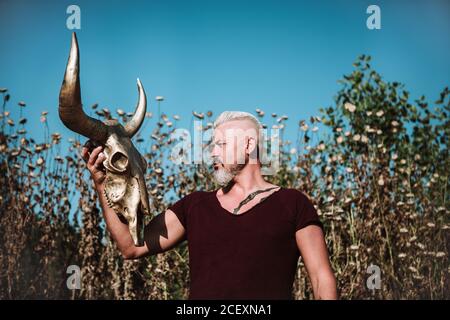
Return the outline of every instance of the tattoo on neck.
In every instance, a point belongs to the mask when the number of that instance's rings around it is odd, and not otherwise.
[[[258,190],[251,193],[243,200],[239,203],[238,207],[237,207],[233,210],[233,214],[238,214],[239,211],[242,206],[249,202],[256,197],[256,195],[260,194],[261,193],[267,192],[274,189],[279,188],[278,186],[274,187],[273,187],[261,190]],[[265,200],[268,196],[267,196],[260,199],[259,203]]]

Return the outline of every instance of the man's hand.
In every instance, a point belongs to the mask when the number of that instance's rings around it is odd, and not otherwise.
[[[85,145],[82,149],[81,154],[82,157],[86,163],[89,171],[96,187],[102,185],[106,177],[105,173],[105,169],[103,165],[103,162],[106,158],[103,152],[102,153],[103,147],[99,146],[92,150],[90,153],[89,150]]]

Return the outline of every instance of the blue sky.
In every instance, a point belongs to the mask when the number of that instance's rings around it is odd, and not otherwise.
[[[58,95],[69,50],[71,30],[66,29],[66,9],[71,3],[81,7],[81,30],[77,30],[81,59],[81,78],[83,102],[88,111],[94,102],[114,110],[118,107],[133,112],[137,98],[136,77],[140,77],[150,98],[149,110],[155,111],[155,96],[160,95],[166,97],[161,109],[170,115],[179,114],[182,119],[178,127],[189,127],[193,110],[204,112],[211,109],[215,115],[225,110],[243,110],[253,112],[258,107],[269,113],[273,112],[290,116],[287,135],[295,139],[294,131],[298,120],[317,114],[319,109],[333,104],[333,97],[339,88],[337,80],[352,70],[352,63],[359,54],[372,54],[372,65],[386,80],[403,82],[413,98],[424,94],[433,102],[440,91],[450,83],[449,49],[450,45],[450,6],[448,1],[239,1],[231,0],[187,1],[44,1],[0,0],[0,87],[8,88],[12,98],[8,108],[18,120],[17,102],[22,99],[28,104],[23,113],[28,119],[27,130],[41,142],[44,130],[39,120],[40,111],[49,110],[49,130],[61,132],[65,139],[73,135],[57,118]],[[366,26],[366,9],[372,3],[381,7],[381,30],[369,30]]]

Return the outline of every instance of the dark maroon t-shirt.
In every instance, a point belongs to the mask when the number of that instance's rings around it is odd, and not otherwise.
[[[299,252],[295,236],[296,231],[312,224],[322,226],[314,207],[306,195],[295,189],[281,188],[243,214],[234,215],[222,207],[216,196],[217,190],[208,192],[196,191],[179,200],[169,208],[176,214],[185,229],[188,243],[190,266],[190,299],[292,299],[292,288],[299,256]]]

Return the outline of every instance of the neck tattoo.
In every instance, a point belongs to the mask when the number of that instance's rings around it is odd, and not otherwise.
[[[251,193],[243,200],[239,203],[238,207],[237,207],[233,210],[233,214],[238,214],[239,211],[242,206],[249,202],[256,197],[256,195],[278,188],[278,186],[274,187],[273,187],[261,190],[258,190]],[[264,201],[267,197],[263,197],[259,202],[260,202]]]

